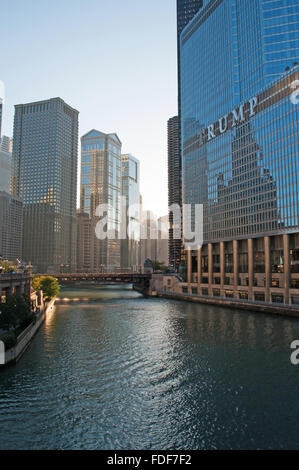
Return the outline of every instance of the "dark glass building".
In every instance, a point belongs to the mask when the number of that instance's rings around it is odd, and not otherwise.
[[[66,271],[75,273],[76,267],[76,199],[77,177],[78,137],[78,111],[70,107],[61,98],[54,98],[49,100],[15,106],[12,171],[12,192],[24,202],[23,251],[22,256],[25,261],[30,263],[41,273]]]
[[[212,0],[205,2],[203,7],[181,34],[181,91],[183,202],[187,204],[204,204],[204,246],[196,254],[197,264],[189,260],[189,291],[192,283],[192,269],[199,294],[283,303],[299,303],[298,279],[299,264],[299,106],[293,98],[294,83],[298,78],[299,48],[299,0],[268,1],[264,0]]]
[[[176,204],[182,207],[182,192],[181,169],[180,144],[180,132],[179,117],[176,116],[168,120],[168,201],[169,209],[172,205]],[[169,239],[168,243],[169,261],[169,265],[174,267],[176,269],[181,265],[183,257],[183,240],[174,238],[174,217],[172,211],[169,214]]]

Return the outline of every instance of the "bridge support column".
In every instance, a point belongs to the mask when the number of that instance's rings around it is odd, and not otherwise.
[[[213,283],[213,246],[210,242],[208,245],[208,273],[209,291],[209,296],[213,296],[213,291],[212,287]]]
[[[284,303],[287,304],[291,304],[290,293],[290,278],[291,274],[290,257],[290,238],[289,234],[284,234],[283,237],[284,262]]]
[[[253,243],[253,239],[248,239],[248,299],[252,301],[254,300],[253,287],[254,289],[254,254]]]
[[[224,242],[221,242],[220,245],[220,293],[221,297],[224,297],[225,296],[224,292],[225,278],[225,246]]]
[[[202,273],[202,260],[201,258],[202,248],[199,248],[197,252],[197,274],[198,290],[198,294],[201,294]]]
[[[192,289],[191,285],[192,281],[192,251],[193,250],[189,249],[187,251],[187,262],[188,276],[187,280],[188,284],[188,293],[190,294],[192,293]]]

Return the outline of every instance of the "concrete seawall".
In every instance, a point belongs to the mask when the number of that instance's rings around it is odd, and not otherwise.
[[[239,301],[235,299],[212,298],[207,298],[200,296],[190,294],[176,293],[166,291],[158,290],[156,292],[156,296],[171,299],[183,301],[194,302],[210,305],[214,305],[226,308],[243,309],[241,310],[254,311],[264,313],[280,315],[287,317],[299,318],[299,308],[286,305],[285,306],[280,304],[276,305],[272,303],[272,304],[259,303],[257,302]]]
[[[39,329],[44,322],[48,313],[52,311],[55,305],[56,297],[49,302],[49,303],[39,315],[34,323],[31,323],[18,337],[18,341],[16,346],[6,351],[5,352],[5,365],[16,362],[20,359],[30,345],[32,340]]]

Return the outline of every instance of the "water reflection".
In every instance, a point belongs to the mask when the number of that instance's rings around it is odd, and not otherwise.
[[[145,299],[131,289],[77,289],[63,290],[61,297],[81,300],[69,305],[58,305],[52,318],[39,333],[27,353],[17,365],[0,372],[0,418],[1,448],[70,449],[183,449],[224,448],[299,448],[297,436],[299,412],[297,396],[299,369],[290,364],[290,343],[299,337],[299,322],[283,318],[160,299]]]

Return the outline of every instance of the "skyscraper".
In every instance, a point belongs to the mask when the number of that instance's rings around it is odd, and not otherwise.
[[[179,117],[176,116],[168,120],[168,204],[169,208],[175,204],[182,208],[182,192],[181,169],[180,142],[179,131],[180,127],[179,122]],[[174,239],[174,220],[173,213],[169,212],[169,245],[168,247],[169,265],[174,266],[175,268],[179,267],[182,261],[183,253],[183,247],[182,238],[178,239]]]
[[[83,268],[89,271],[98,272],[103,269],[113,271],[120,267],[120,241],[118,237],[120,226],[120,206],[121,172],[120,168],[121,142],[115,133],[109,134],[105,134],[96,130],[92,130],[81,138],[81,182],[80,205],[80,213],[88,214],[89,222],[85,218],[79,215],[79,220],[86,226],[90,224],[89,231],[93,239],[78,240],[78,250],[89,250],[89,254],[86,258],[90,258],[90,266],[88,267],[85,261],[85,266],[77,265],[81,272]],[[101,240],[97,239],[95,233],[95,228],[99,219],[96,210],[98,206],[106,204],[108,209],[103,212],[108,221],[106,229],[115,231],[116,238]],[[84,259],[80,254],[79,258]]]
[[[139,269],[140,263],[140,162],[136,158],[129,154],[121,155],[121,193],[123,204],[121,209],[122,211],[122,220],[127,230],[127,238],[121,240],[121,267],[125,269],[129,268],[135,271]]]
[[[8,153],[12,153],[13,142],[12,139],[7,136],[3,136],[0,142],[0,149],[5,152]]]
[[[203,6],[203,0],[177,0],[177,44],[178,66],[178,107],[179,115],[180,117],[181,109],[180,85],[181,75],[181,64],[180,37],[181,33],[186,26],[194,17]]]
[[[13,157],[12,180],[12,193],[23,200],[24,206],[23,259],[31,263],[40,272],[60,272],[62,265],[64,270],[71,272],[76,270],[76,202],[78,139],[78,111],[72,108],[59,98],[54,98],[48,100],[15,106]]]
[[[20,199],[12,196],[7,192],[0,190],[0,256],[14,262],[22,259],[22,247],[23,215],[23,205]]]
[[[1,139],[2,125],[2,121],[3,105],[3,100],[0,96],[0,141],[1,143]]]
[[[0,142],[0,191],[4,191],[8,193],[10,192],[11,169],[12,153],[12,139],[6,136],[3,136]]]
[[[203,0],[177,0],[177,47],[178,69],[178,115],[168,121],[168,195],[169,205],[176,204],[182,207],[182,174],[181,151],[181,119],[180,74],[181,66],[180,35],[185,26],[189,23],[203,5]],[[177,267],[183,262],[184,258],[183,245],[182,240],[173,240],[173,218],[171,212],[169,215],[169,224],[170,228],[169,237],[169,264]]]
[[[161,263],[167,266],[168,262],[168,244],[169,230],[168,215],[158,218],[150,211],[143,211],[141,215],[141,264],[144,268],[144,262],[148,259],[152,261]]]
[[[12,150],[12,139],[6,136],[1,136],[2,106],[2,101],[0,98],[0,256],[14,262],[18,259],[21,260],[22,252],[23,211],[23,206],[22,202],[19,198],[13,197],[10,193],[11,172]]]
[[[157,217],[150,211],[143,211],[141,215],[141,264],[143,268],[144,262],[148,259],[153,262],[157,261],[157,251],[158,229],[158,224]]]
[[[163,216],[158,219],[158,231],[157,250],[157,254],[156,258],[158,261],[166,266],[168,265],[168,256],[169,234],[169,220],[168,216]]]
[[[260,0],[209,0],[181,34],[181,100],[183,187],[183,202],[187,204],[204,204],[204,246],[196,252],[189,252],[189,292],[196,287],[200,295],[289,304],[299,302],[299,167],[299,105],[291,99],[294,84],[299,77],[299,51],[296,40],[299,28],[299,0],[275,2]]]

